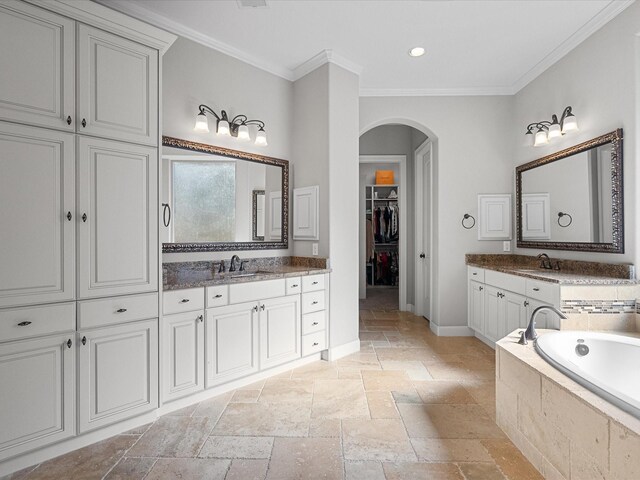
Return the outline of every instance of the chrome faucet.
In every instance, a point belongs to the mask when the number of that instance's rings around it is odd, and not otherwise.
[[[229,268],[229,272],[233,272],[236,271],[236,265],[235,263],[236,261],[240,263],[240,271],[244,270],[243,269],[243,265],[238,255],[233,255],[231,259],[230,267]]]
[[[537,256],[537,258],[541,260],[541,262],[540,267],[546,269],[553,269],[552,264],[550,259],[546,253],[542,253]]]
[[[526,331],[522,332],[521,337],[518,343],[522,345],[527,345],[528,340],[534,340],[539,336],[535,330],[535,319],[538,313],[543,310],[547,309],[552,311],[556,313],[562,320],[568,318],[559,310],[555,307],[547,305],[542,305],[533,310]]]

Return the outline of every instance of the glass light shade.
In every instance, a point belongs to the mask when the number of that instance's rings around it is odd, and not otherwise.
[[[576,115],[570,114],[564,119],[562,129],[562,133],[566,133],[574,131],[578,131],[578,127]]]
[[[218,123],[217,129],[217,133],[218,135],[222,135],[229,136],[230,134],[230,129],[228,121],[224,120],[219,120]]]
[[[266,132],[261,128],[260,128],[257,133],[255,143],[255,145],[262,146],[266,146],[268,145],[267,141]]]
[[[534,146],[539,146],[543,145],[548,144],[548,139],[547,134],[543,129],[539,129],[536,133],[535,135]]]
[[[209,131],[208,120],[205,114],[203,113],[199,113],[196,118],[195,126],[194,127],[194,131],[208,133]]]
[[[419,57],[425,54],[425,49],[422,47],[413,47],[408,52],[411,57]]]
[[[534,135],[532,131],[530,130],[529,129],[525,135],[524,147],[525,146],[533,146],[534,144]]]
[[[548,135],[547,135],[549,140],[563,136],[562,135],[562,134],[560,126],[558,123],[554,123],[549,126]]]
[[[237,138],[240,140],[246,141],[250,140],[249,130],[248,126],[243,124],[238,127],[238,132]]]

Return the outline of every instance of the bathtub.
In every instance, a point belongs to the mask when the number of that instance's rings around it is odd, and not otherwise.
[[[535,349],[546,361],[578,383],[635,417],[640,419],[640,374],[638,370],[640,363],[640,338],[614,334],[583,331],[554,331],[542,335],[536,340]]]

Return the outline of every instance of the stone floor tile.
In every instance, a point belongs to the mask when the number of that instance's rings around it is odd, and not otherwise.
[[[383,370],[381,371],[363,371],[362,375],[365,391],[400,391],[411,388],[412,384],[405,371],[401,370],[394,371],[390,370]]]
[[[267,459],[270,457],[274,439],[270,437],[232,436],[212,436],[207,439],[198,456],[202,458],[230,458],[253,459]]]
[[[386,480],[381,462],[371,461],[364,461],[362,462],[345,462],[345,480]]]
[[[434,381],[414,382],[413,384],[423,403],[430,404],[471,404],[476,403],[475,399],[460,383],[455,381],[433,380]]]
[[[339,438],[307,438],[303,439],[283,438],[276,438],[267,475],[267,480],[288,480],[343,479],[344,468],[340,442]]]
[[[506,478],[495,464],[491,463],[459,463],[458,465],[466,480],[506,480]]]
[[[480,405],[432,404],[417,405],[413,404],[399,404],[398,408],[410,437],[415,438],[436,438],[473,439],[504,438],[504,434]]]
[[[542,476],[527,460],[522,454],[509,440],[493,439],[481,440],[483,445],[487,450],[489,454],[508,480],[542,480]]]
[[[168,416],[178,416],[189,417],[193,415],[193,414],[197,409],[199,404],[198,403],[194,403],[194,404],[188,406],[174,411],[166,414]]]
[[[309,430],[309,437],[341,437],[341,423],[340,419],[335,418],[331,419],[319,418],[311,419]]]
[[[457,465],[452,463],[383,463],[383,467],[385,474],[387,480],[465,480]]]
[[[336,360],[337,367],[341,369],[353,368],[363,370],[373,369],[377,370],[381,369],[376,353],[358,353]]]
[[[229,403],[253,403],[257,402],[259,395],[260,397],[261,390],[237,390],[234,394]]]
[[[295,369],[294,369],[291,375],[291,379],[301,379],[312,380],[320,378],[338,378],[337,366],[335,363],[325,362],[314,362]]]
[[[215,421],[219,418],[222,413],[233,396],[233,392],[229,392],[204,401],[199,404],[192,416],[195,417],[208,417]]]
[[[264,386],[258,399],[259,403],[279,403],[302,402],[311,402],[313,395],[313,380],[305,379],[268,379]]]
[[[391,392],[395,402],[398,403],[412,403],[421,404],[423,403],[421,398],[415,389],[408,389],[410,390],[396,391]]]
[[[157,460],[156,458],[146,457],[141,458],[122,458],[109,473],[104,480],[142,480],[149,472]]]
[[[147,423],[149,424],[142,425],[138,427],[134,428],[123,433],[123,435],[141,435],[143,434],[151,427],[152,423]]]
[[[361,380],[349,379],[318,379],[315,383],[312,411],[312,418],[347,418],[362,417],[369,418],[369,411],[363,386]]]
[[[371,391],[366,393],[367,401],[371,418],[399,418],[399,414],[395,405],[394,398],[390,392],[384,391]]]
[[[73,479],[84,480],[101,479],[120,459],[131,446],[139,439],[134,435],[119,435],[71,452],[42,463],[25,477],[29,479],[54,480],[69,478],[70,472],[73,472]]]
[[[361,380],[361,370],[357,369],[349,369],[339,368],[338,371],[338,378],[341,379],[354,379]]]
[[[394,419],[375,419],[371,420],[347,419],[342,421],[343,439],[343,445],[345,460],[371,460],[397,462],[410,461],[415,461],[416,457],[402,422]]]
[[[412,348],[390,347],[382,347],[374,349],[380,362],[389,361],[420,361],[422,362],[432,360],[435,356],[432,350],[425,348]]]
[[[471,439],[443,439],[421,438],[411,438],[411,442],[419,460],[431,462],[493,462],[492,458],[479,440]]]
[[[259,436],[281,436],[302,437],[307,436],[309,428],[311,409],[311,404],[290,403],[274,404],[263,403],[247,404],[236,403],[228,405],[212,432],[213,435],[236,435]]]
[[[234,459],[228,472],[224,480],[264,480],[267,472],[269,462],[268,460],[248,459]]]
[[[224,480],[231,463],[231,460],[215,459],[185,458],[177,458],[173,459],[163,458],[159,458],[149,473],[145,480],[162,480],[173,479],[206,480]]]
[[[214,426],[214,422],[209,417],[179,417],[165,416],[158,419],[126,455],[134,457],[192,457],[196,456]]]

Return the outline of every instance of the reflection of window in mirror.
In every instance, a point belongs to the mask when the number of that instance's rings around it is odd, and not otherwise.
[[[264,241],[265,221],[265,217],[266,213],[265,208],[265,190],[253,190],[252,195],[252,203],[253,207],[252,216],[252,240],[257,241]]]

